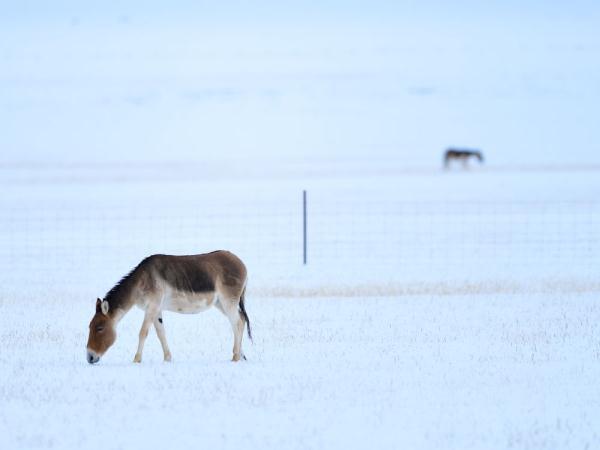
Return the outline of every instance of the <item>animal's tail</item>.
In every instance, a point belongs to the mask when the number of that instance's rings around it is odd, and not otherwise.
[[[250,323],[249,318],[245,309],[244,301],[245,299],[245,293],[246,289],[245,286],[240,297],[239,306],[242,317],[246,323],[247,327],[247,331],[249,339],[252,341],[251,327]]]

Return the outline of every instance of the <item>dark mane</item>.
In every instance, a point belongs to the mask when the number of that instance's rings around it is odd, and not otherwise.
[[[127,301],[137,283],[144,272],[144,268],[143,266],[146,262],[148,258],[146,258],[133,269],[119,280],[107,293],[103,299],[109,303],[111,311],[127,303]]]

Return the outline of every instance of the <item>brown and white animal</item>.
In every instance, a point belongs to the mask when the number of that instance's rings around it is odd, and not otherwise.
[[[483,156],[480,150],[458,149],[450,148],[445,151],[444,157],[444,166],[447,170],[449,168],[451,161],[462,161],[463,168],[467,168],[469,159],[473,158],[477,159],[481,163],[483,163]]]
[[[107,293],[103,300],[98,299],[96,303],[96,312],[89,325],[89,337],[87,345],[87,360],[90,364],[97,363],[116,339],[116,327],[124,315],[135,305],[144,310],[145,314],[139,335],[139,344],[133,362],[141,362],[143,349],[150,327],[154,325],[164,353],[164,361],[171,361],[171,354],[166,339],[162,315],[163,310],[184,313],[198,313],[215,305],[229,320],[234,334],[233,361],[245,359],[242,349],[242,339],[245,325],[248,326],[248,337],[252,339],[249,319],[244,306],[244,297],[248,271],[242,261],[233,253],[226,251],[216,251],[206,254],[184,256],[154,255],[146,258]]]

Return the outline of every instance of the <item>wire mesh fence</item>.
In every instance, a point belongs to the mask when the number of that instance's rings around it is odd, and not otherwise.
[[[600,263],[600,202],[409,202],[380,199],[361,201],[316,194],[307,196],[307,265],[303,267],[303,213],[301,195],[284,201],[265,198],[251,202],[234,200],[154,207],[142,206],[92,208],[83,207],[3,209],[0,213],[0,268],[4,282],[41,282],[64,279],[72,283],[88,283],[92,279],[110,279],[123,274],[145,256],[155,253],[188,254],[223,248],[232,250],[245,260],[254,279],[261,283],[300,283],[317,280],[322,283],[352,284],[422,280],[482,279],[507,280],[531,277],[596,277]]]

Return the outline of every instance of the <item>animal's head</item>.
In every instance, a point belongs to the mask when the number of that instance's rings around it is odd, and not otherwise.
[[[105,300],[97,299],[96,306],[96,312],[89,325],[89,336],[87,346],[87,361],[91,364],[98,362],[103,355],[116,340],[115,320],[109,316],[109,303]]]

